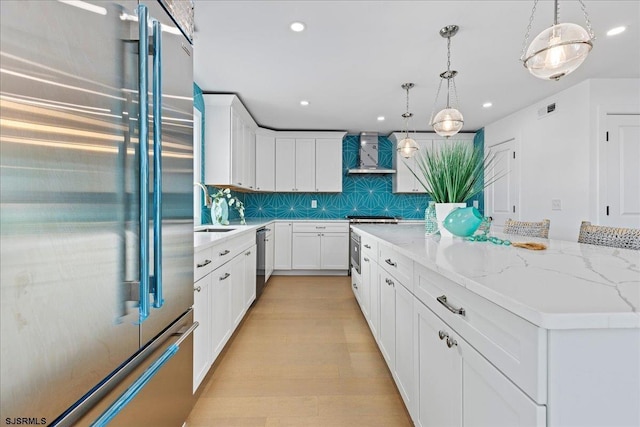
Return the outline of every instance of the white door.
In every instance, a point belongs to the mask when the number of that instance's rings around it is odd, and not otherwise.
[[[316,270],[321,268],[321,238],[320,233],[293,233],[292,242],[292,268],[302,270]]]
[[[243,277],[244,293],[244,297],[245,313],[256,298],[256,270],[257,256],[256,245],[253,245],[250,249],[246,250],[243,255],[244,259],[243,263],[244,273]]]
[[[292,264],[292,223],[283,223],[277,222],[275,225],[275,233],[274,237],[275,241],[274,254],[274,270],[291,270]]]
[[[244,125],[242,119],[235,109],[231,106],[231,127],[232,131],[231,138],[231,181],[234,185],[241,186],[245,186],[244,171],[245,167],[244,162],[244,150],[245,146],[244,139]]]
[[[269,279],[274,270],[275,248],[275,233],[272,229],[276,227],[273,224],[268,227],[265,242],[265,280],[265,284]],[[289,245],[290,248],[290,242]]]
[[[291,139],[277,138],[275,144],[275,188],[277,192],[290,192],[295,191],[295,172],[296,168],[295,145],[295,139]]]
[[[316,175],[315,179],[316,191],[321,192],[342,192],[342,139],[317,139],[315,145],[315,171]]]
[[[245,306],[244,272],[244,255],[240,254],[234,258],[227,264],[231,268],[230,276],[223,280],[228,281],[231,289],[231,317],[232,321],[231,328],[231,333],[235,329],[242,319],[244,314]]]
[[[227,264],[215,270],[210,274],[212,278],[210,283],[211,301],[211,343],[213,351],[213,360],[215,360],[222,350],[231,333],[231,295],[230,280],[231,270],[230,263]]]
[[[377,342],[379,338],[380,320],[380,283],[378,277],[378,265],[375,260],[367,257],[363,257],[363,268],[367,269],[368,268],[370,304],[369,310],[370,320],[369,324],[374,337]]]
[[[445,334],[451,334],[452,330],[425,306],[418,301],[414,306],[416,319],[415,337],[414,341],[416,348],[415,372],[414,376],[417,382],[417,395],[416,412],[414,418],[417,426],[426,427],[437,426],[462,427],[462,360],[458,346],[447,347]]]
[[[396,315],[395,326],[395,359],[396,357],[395,371],[398,388],[403,398],[409,413],[413,415],[415,410],[415,399],[414,352],[413,317],[413,306],[414,296],[403,286],[399,283],[395,283],[395,311]]]
[[[271,136],[260,135],[256,135],[256,148],[255,152],[256,162],[255,168],[256,172],[256,190],[273,192],[275,189],[275,138]]]
[[[244,145],[244,150],[243,154],[244,158],[244,182],[245,186],[252,190],[255,189],[256,183],[256,131],[247,125],[243,125]]]
[[[194,312],[194,322],[197,321],[200,326],[193,332],[193,391],[194,393],[208,372],[213,360],[213,351],[211,343],[211,311],[210,286],[212,275],[211,273],[194,284],[194,302],[193,306]]]
[[[380,316],[379,343],[380,349],[387,362],[389,369],[393,372],[395,369],[395,333],[396,335],[395,323],[396,319],[395,294],[394,286],[402,286],[400,285],[395,285],[395,281],[385,270],[380,268],[379,273],[380,301]]]
[[[322,233],[321,240],[321,269],[342,270],[347,270],[349,267],[349,237],[348,233]]]
[[[316,176],[315,167],[316,169],[315,152],[315,139],[296,139],[295,144],[295,191],[306,192],[312,192],[316,191],[316,184],[315,180]]]
[[[624,227],[640,228],[640,115],[607,115],[607,125],[608,141],[604,142],[605,147],[603,160],[605,170],[603,174],[604,180],[603,208],[600,208],[601,225]]]
[[[485,157],[487,154],[487,150],[491,150],[496,156],[493,168],[487,171],[485,178],[485,182],[493,180],[503,175],[492,184],[485,189],[485,216],[493,217],[492,226],[496,226],[500,232],[506,219],[511,218],[516,220],[519,216],[518,201],[519,193],[517,174],[517,162],[515,148],[515,139],[511,139],[506,141],[492,146],[485,149]]]

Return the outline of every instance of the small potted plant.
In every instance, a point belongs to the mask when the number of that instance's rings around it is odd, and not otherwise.
[[[460,207],[466,207],[466,202],[504,175],[494,175],[491,179],[485,180],[486,172],[493,167],[496,159],[495,154],[491,152],[484,156],[481,149],[473,146],[463,141],[445,142],[437,150],[422,150],[416,154],[415,163],[418,170],[413,170],[406,162],[405,164],[435,203],[436,215],[441,236],[452,236],[441,224],[453,209]]]

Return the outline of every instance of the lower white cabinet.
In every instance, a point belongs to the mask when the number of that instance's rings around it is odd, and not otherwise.
[[[416,301],[414,305],[416,327],[414,333],[416,356],[414,377],[418,380],[417,395],[418,399],[413,418],[416,426],[501,426],[508,427],[531,426],[544,426],[546,422],[546,407],[537,405],[475,350],[451,328],[422,303]]]
[[[265,283],[268,281],[274,270],[275,256],[275,239],[274,224],[270,224],[267,228],[265,239],[265,260],[264,258],[265,266]]]
[[[198,321],[199,325],[194,332],[193,367],[193,393],[195,391],[206,375],[211,365],[213,350],[211,343],[211,312],[210,308],[211,300],[211,285],[212,275],[210,274],[194,283],[194,321]]]
[[[276,222],[274,236],[275,241],[274,260],[274,270],[291,270],[292,266],[292,222]]]
[[[292,269],[296,270],[349,270],[349,236],[347,223],[311,222],[293,223],[292,244]]]
[[[378,345],[392,373],[395,368],[395,355],[396,313],[394,281],[391,277],[384,269],[380,268],[379,273],[380,303],[380,324]]]
[[[193,372],[193,389],[194,393],[225,346],[235,329],[242,320],[256,295],[256,255],[255,234],[247,233],[206,250],[211,253],[225,254],[223,259],[207,264],[212,265],[222,264],[202,277],[198,271],[194,277],[199,278],[194,284],[194,320],[199,322],[199,326],[194,333]]]

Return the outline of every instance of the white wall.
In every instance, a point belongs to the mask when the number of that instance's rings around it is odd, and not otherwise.
[[[616,108],[631,112],[639,113],[640,79],[595,79],[585,81],[523,109],[485,127],[485,148],[515,137],[519,176],[515,179],[519,186],[519,196],[514,219],[536,221],[546,218],[551,219],[550,238],[576,241],[578,235],[580,222],[587,219],[597,224],[599,131],[602,126],[599,117]],[[556,102],[556,112],[538,119],[538,110]],[[561,211],[551,209],[551,199],[561,199]]]

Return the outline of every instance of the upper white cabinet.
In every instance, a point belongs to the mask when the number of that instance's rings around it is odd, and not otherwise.
[[[275,191],[280,192],[342,192],[342,139],[346,133],[343,132],[277,132],[275,143]]]
[[[404,138],[405,134],[401,132],[398,132],[388,135],[393,144],[394,155],[393,158],[393,167],[396,171],[392,178],[392,191],[395,193],[402,193],[425,194],[426,190],[414,176],[409,169],[410,168],[419,175],[422,175],[417,165],[417,157],[426,150],[437,150],[443,144],[456,141],[464,141],[472,144],[475,134],[458,134],[448,140],[434,133],[410,133],[409,136],[415,140],[418,145],[419,150],[412,158],[406,159],[396,150],[398,142]]]
[[[275,191],[275,132],[260,128],[256,131],[255,154],[255,176],[256,184],[255,189],[258,191],[266,191],[271,192]]]
[[[248,190],[255,190],[256,158],[256,135],[257,125],[239,99],[234,95],[227,95],[203,94],[205,105],[205,183],[209,185],[232,186]]]

